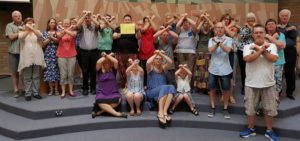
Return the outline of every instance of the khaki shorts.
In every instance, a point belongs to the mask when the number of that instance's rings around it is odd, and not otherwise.
[[[264,88],[253,88],[246,86],[245,87],[245,94],[244,101],[245,111],[248,116],[252,116],[256,114],[258,108],[260,103],[263,110],[264,114],[271,116],[275,116],[278,114],[277,111],[276,92],[276,87],[275,85],[270,87]]]

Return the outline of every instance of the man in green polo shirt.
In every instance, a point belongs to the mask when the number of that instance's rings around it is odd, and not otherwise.
[[[19,63],[20,51],[20,43],[18,37],[19,30],[22,29],[23,24],[22,20],[22,16],[20,12],[18,11],[13,11],[12,14],[12,22],[7,24],[5,31],[5,34],[6,36],[9,40],[9,45],[8,49],[9,57],[9,71],[12,75],[12,80],[14,87],[14,92],[15,96],[13,97],[17,97],[19,96],[18,85],[19,79],[19,75],[17,71]],[[24,91],[24,84],[22,80],[22,91]]]

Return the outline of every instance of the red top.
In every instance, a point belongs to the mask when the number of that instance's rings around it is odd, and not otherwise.
[[[77,53],[75,47],[75,42],[76,38],[74,38],[71,36],[67,34],[65,34],[59,41],[59,45],[58,47],[56,56],[62,58],[67,58],[76,56]],[[70,32],[76,33],[76,31],[72,31]],[[59,33],[63,31],[58,31],[58,33]]]
[[[154,32],[152,28],[147,29],[144,33],[142,33],[140,48],[139,52],[139,56],[140,60],[146,60],[151,57],[154,53],[155,49],[153,41],[153,36]]]

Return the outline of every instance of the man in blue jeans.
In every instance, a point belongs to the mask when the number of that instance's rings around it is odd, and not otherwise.
[[[212,110],[211,111],[208,115],[208,117],[214,117],[215,113],[215,95],[218,84],[220,82],[222,88],[222,92],[224,96],[224,117],[225,119],[229,119],[231,118],[227,108],[228,108],[228,102],[230,94],[230,78],[231,80],[230,74],[232,73],[232,69],[230,65],[229,59],[229,55],[228,55],[231,50],[232,46],[232,38],[226,36],[225,33],[225,25],[220,22],[215,25],[214,30],[216,34],[216,36],[210,39],[208,45],[208,49],[211,54],[211,63],[208,70],[209,72],[209,90],[211,106]]]
[[[256,112],[260,103],[262,107],[264,112],[264,114],[267,129],[265,135],[267,137],[272,141],[279,141],[279,139],[276,135],[272,130],[273,117],[277,115],[277,107],[274,74],[274,64],[278,59],[277,48],[275,44],[265,42],[264,38],[266,34],[265,29],[262,25],[258,24],[253,27],[252,35],[254,39],[254,43],[249,44],[244,47],[243,54],[246,65],[245,93],[244,101],[245,111],[248,117],[248,128],[240,133],[240,137],[245,138],[256,135],[256,131],[254,127],[255,120],[256,116]]]

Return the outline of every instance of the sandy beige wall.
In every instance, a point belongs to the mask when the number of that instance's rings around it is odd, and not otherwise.
[[[239,18],[242,25],[245,20],[245,15],[249,12],[254,12],[257,16],[259,22],[263,22],[269,18],[273,18],[277,19],[278,3],[212,3],[199,4],[195,5],[187,4],[161,3],[156,3],[152,4],[148,2],[130,2],[122,1],[94,0],[33,0],[34,13],[34,17],[40,30],[44,30],[46,26],[47,19],[54,17],[60,20],[65,18],[78,17],[83,10],[89,10],[95,13],[100,13],[102,14],[107,13],[113,15],[117,17],[117,24],[121,21],[124,14],[128,13],[132,15],[134,21],[140,20],[143,16],[155,14],[157,17],[156,22],[160,24],[164,21],[165,15],[167,13],[185,13],[191,14],[195,13],[200,10],[206,10],[213,16],[219,19],[221,15],[227,12],[233,15],[234,18]]]

